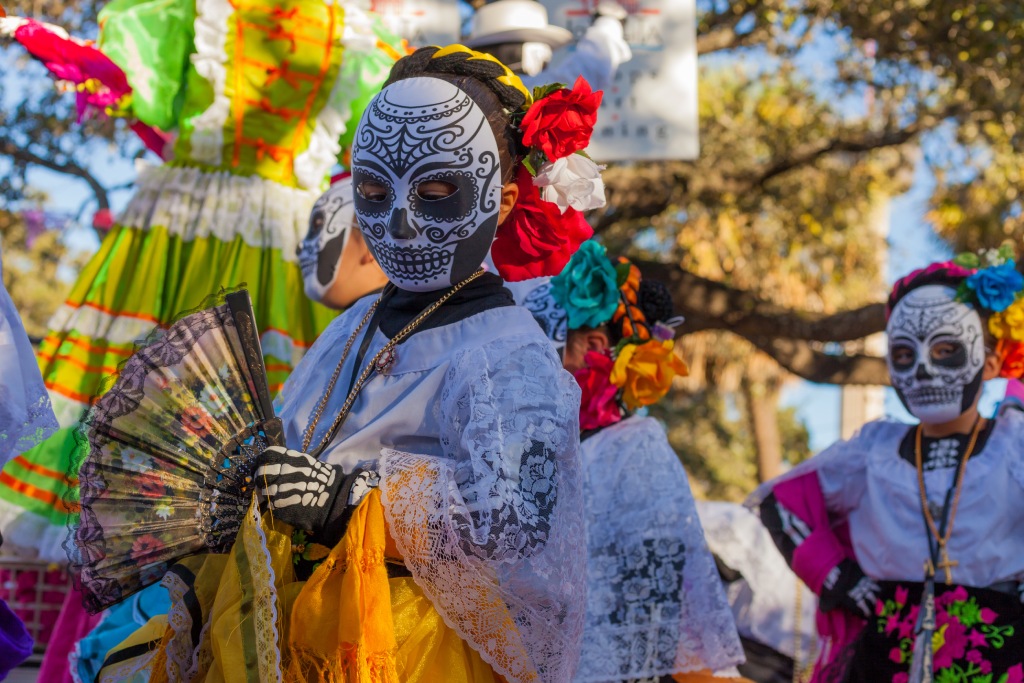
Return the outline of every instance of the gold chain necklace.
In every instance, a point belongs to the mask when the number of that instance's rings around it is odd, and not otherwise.
[[[374,371],[386,373],[395,360],[394,348],[408,336],[443,304],[461,289],[484,273],[484,268],[480,269],[454,286],[450,290],[411,321],[383,346],[365,367],[340,409],[338,414],[315,451],[320,451],[348,416],[350,410],[362,388]],[[304,433],[303,451],[308,453],[314,430],[320,419],[334,388],[343,366],[359,333],[369,320],[384,295],[383,292],[367,312],[363,319],[348,339],[341,358],[316,409]]]
[[[944,534],[940,534],[928,501],[924,478],[922,448],[922,439],[923,425],[918,425],[915,437],[915,461],[923,514],[930,534],[938,543],[941,553],[941,561],[935,567],[930,557],[925,564],[926,572],[933,574],[936,568],[943,569],[947,585],[952,583],[952,568],[958,566],[958,562],[949,560],[947,545],[951,537],[967,463],[974,451],[982,425],[980,416],[975,422],[969,442],[958,470],[954,486],[954,496]]]

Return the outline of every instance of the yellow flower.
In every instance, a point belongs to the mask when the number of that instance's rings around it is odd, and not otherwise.
[[[685,376],[688,372],[685,362],[674,353],[674,342],[670,340],[663,341],[651,340],[641,344],[629,344],[620,351],[610,375],[611,382],[623,389],[623,401],[630,410],[655,403],[667,393],[675,376]]]
[[[1003,311],[992,315],[989,320],[989,331],[998,339],[1010,339],[1014,341],[1024,341],[1024,298],[1019,298]]]

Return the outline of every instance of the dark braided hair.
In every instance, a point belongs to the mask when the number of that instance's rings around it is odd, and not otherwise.
[[[431,46],[421,48],[397,61],[392,68],[384,87],[401,80],[418,77],[432,77],[450,82],[471,97],[483,111],[498,142],[503,183],[511,182],[521,153],[521,135],[512,123],[512,114],[517,112],[526,104],[527,98],[523,92],[500,80],[512,73],[500,63],[487,59],[478,58],[471,52],[461,50],[437,57],[433,56],[442,48]]]

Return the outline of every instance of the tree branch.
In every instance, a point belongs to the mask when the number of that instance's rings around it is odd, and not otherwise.
[[[885,329],[884,304],[876,303],[852,310],[833,314],[825,314],[793,310],[765,300],[748,291],[731,287],[720,282],[701,277],[675,265],[637,259],[636,264],[647,277],[662,281],[671,288],[676,311],[688,318],[684,332],[720,329],[730,331],[753,341],[760,338],[783,338],[800,341],[829,342],[844,342],[863,338]]]
[[[105,187],[85,168],[72,161],[62,163],[41,156],[32,152],[8,139],[0,138],[0,154],[6,155],[23,164],[33,164],[60,173],[76,177],[87,183],[96,198],[99,209],[108,209],[110,206],[108,193]]]
[[[748,338],[752,343],[775,360],[787,370],[811,382],[844,385],[890,385],[887,365],[884,359],[863,354],[845,355],[829,355],[813,349],[808,342],[798,340],[774,338]]]

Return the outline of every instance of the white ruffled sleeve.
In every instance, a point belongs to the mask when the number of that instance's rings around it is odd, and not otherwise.
[[[586,563],[578,437],[579,390],[540,333],[506,338],[457,354],[450,368],[437,406],[444,458],[387,450],[382,453],[381,484],[389,528],[414,578],[449,625],[509,681],[569,681],[578,662],[583,626]]]

